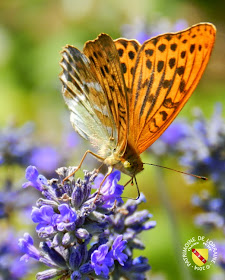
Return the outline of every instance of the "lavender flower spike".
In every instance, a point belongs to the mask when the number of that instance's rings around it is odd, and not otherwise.
[[[61,278],[76,280],[107,279],[118,279],[124,277],[128,279],[135,279],[136,272],[142,280],[146,278],[146,273],[150,268],[145,259],[138,265],[136,259],[133,259],[133,251],[135,248],[144,249],[144,244],[139,240],[138,235],[141,231],[150,229],[154,227],[154,222],[150,223],[151,215],[147,211],[138,211],[137,209],[139,204],[146,201],[142,193],[138,201],[128,200],[125,205],[121,198],[123,186],[119,185],[120,173],[117,171],[112,173],[106,181],[102,188],[101,193],[96,199],[101,178],[96,171],[90,172],[85,171],[83,180],[79,178],[76,181],[72,178],[63,184],[63,179],[67,177],[72,171],[64,167],[58,169],[59,179],[46,180],[47,184],[43,185],[39,190],[44,197],[40,198],[33,209],[31,216],[33,221],[38,224],[36,230],[38,234],[43,239],[40,243],[40,250],[34,249],[30,242],[20,241],[24,253],[42,263],[49,268],[51,268],[37,274],[37,279],[42,280],[52,279],[57,276]],[[28,179],[35,184],[39,175],[34,166],[30,168],[32,175]],[[92,188],[97,189],[94,193],[90,193]]]

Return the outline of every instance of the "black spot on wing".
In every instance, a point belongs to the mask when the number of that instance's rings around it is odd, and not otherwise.
[[[142,85],[142,88],[145,88],[149,83],[149,79],[147,77]]]
[[[106,77],[105,74],[104,70],[101,66],[100,68],[101,72],[104,77]]]
[[[169,61],[169,66],[171,69],[175,66],[176,60],[175,58],[170,58]]]
[[[123,73],[126,73],[127,72],[127,68],[125,63],[121,63]]]
[[[169,88],[172,84],[172,80],[164,80],[162,84],[163,88]]]
[[[173,45],[172,43],[170,47],[172,51],[176,51],[177,47],[177,44],[175,42]]]
[[[160,60],[161,61],[158,61],[157,67],[157,71],[160,72],[161,72],[164,66],[164,61]]]
[[[138,43],[134,41],[131,41],[132,44],[136,52],[138,51]]]
[[[108,69],[107,65],[104,65],[105,72],[108,74],[109,73],[109,69]]]
[[[186,54],[186,51],[182,51],[181,54],[181,58],[184,58]]]
[[[127,48],[128,42],[125,40],[120,40],[120,43],[124,46],[125,50]]]
[[[160,44],[158,48],[160,52],[164,52],[166,48],[166,45],[165,44],[161,44],[161,46]]]
[[[151,69],[152,65],[152,63],[148,58],[146,62],[146,67],[149,69]]]
[[[133,60],[135,56],[135,53],[133,51],[129,51],[128,55],[131,60]]]
[[[168,115],[165,111],[158,112],[160,113],[158,114],[162,115],[162,120],[165,121],[166,120]]]
[[[190,53],[193,53],[195,49],[195,44],[192,44],[190,47]]]
[[[118,53],[120,57],[122,57],[124,52],[124,50],[120,48],[119,50],[118,48]]]
[[[177,74],[180,76],[184,74],[185,68],[184,66],[181,66],[177,68]]]
[[[147,101],[151,103],[153,101],[154,97],[154,95],[152,94],[148,97]]]
[[[184,91],[185,87],[186,84],[184,80],[181,80],[180,84],[179,89],[181,93]]]
[[[115,90],[114,86],[109,86],[110,89],[113,93]]]
[[[173,102],[171,98],[166,98],[163,102],[163,106],[169,109],[174,108],[176,108],[179,104],[179,102]]]
[[[156,46],[157,42],[158,42],[159,38],[155,37],[157,38],[155,38],[151,40],[154,46]]]
[[[169,34],[165,36],[165,39],[168,41],[170,41],[172,38],[173,37]]]
[[[152,124],[156,130],[157,131],[160,127],[156,124],[156,120],[157,119],[153,118],[150,123],[149,126],[149,130],[151,133],[155,133],[155,130],[151,131],[153,130],[151,130]]]
[[[131,67],[130,72],[132,76],[134,73],[134,67]]]
[[[89,60],[96,66],[96,64],[92,56],[89,56]]]
[[[145,51],[146,55],[152,56],[154,52],[154,50],[152,49],[146,49]]]

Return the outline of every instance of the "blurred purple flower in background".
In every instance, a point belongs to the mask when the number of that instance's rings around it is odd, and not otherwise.
[[[136,18],[132,24],[127,24],[123,25],[122,29],[122,33],[123,37],[130,39],[135,39],[141,43],[142,45],[144,41],[145,41],[155,36],[157,36],[164,33],[173,32],[177,32],[182,30],[188,27],[186,20],[182,19],[177,20],[173,23],[167,18],[160,16],[159,17],[150,23],[139,18]]]
[[[66,135],[65,144],[65,149],[71,148],[73,149],[81,143],[81,138],[75,131],[70,131],[72,132],[68,132]]]
[[[21,251],[18,245],[18,238],[13,234],[14,230],[9,229],[7,233],[5,231],[5,234],[2,232],[1,236],[0,251],[0,278],[2,279],[6,279],[15,280],[24,279],[25,276],[32,271],[33,265],[34,267],[33,263],[29,263],[29,264],[24,261],[20,261],[21,253]],[[6,233],[7,237],[3,238]]]
[[[34,245],[33,238],[27,233],[25,233],[23,239],[19,239],[19,247],[20,249],[24,254],[21,258],[20,260],[22,261],[26,261],[26,262],[31,258],[38,260],[42,257],[41,256],[38,250],[36,249]]]
[[[216,104],[213,115],[207,120],[199,109],[194,110],[194,119],[192,122],[184,121],[174,122],[156,142],[152,145],[151,150],[156,157],[161,157],[170,152],[177,157],[181,165],[182,165],[186,168],[188,173],[196,174],[207,177],[211,180],[214,188],[213,192],[209,192],[208,190],[204,190],[197,194],[193,195],[192,204],[204,211],[195,217],[195,222],[196,226],[204,228],[207,232],[216,229],[222,230],[224,235],[225,229],[225,120],[222,116],[222,108],[221,104]],[[189,183],[195,181],[195,178],[185,176]],[[224,261],[220,262],[222,268],[224,268]],[[159,153],[159,146],[161,147]]]
[[[35,166],[37,166],[38,169],[45,173],[50,174],[59,166],[61,160],[59,152],[56,149],[49,146],[48,147],[46,146],[47,147],[42,147],[34,148],[31,154],[30,163],[31,164]]]
[[[34,123],[28,122],[23,125],[19,127],[14,124],[11,124],[0,130],[0,163],[10,165],[18,164],[22,166],[26,166],[29,164],[30,154],[33,149],[34,145],[33,144],[32,137],[34,130]]]
[[[222,109],[221,104],[216,104],[214,112],[210,120],[206,120],[200,110],[195,110],[195,119],[191,125],[190,123],[187,130],[187,134],[179,144],[179,149],[183,154],[180,159],[181,164],[188,167],[188,172],[196,174],[200,174],[204,176],[209,177],[220,188],[224,186],[225,178],[225,121],[222,116]]]
[[[148,151],[152,153],[157,157],[163,157],[168,156],[168,154],[176,156],[178,156],[179,152],[179,147],[180,143],[188,134],[189,126],[187,122],[179,120],[175,120],[165,131],[149,148]]]
[[[31,167],[27,169],[26,178],[29,182],[23,184],[23,188],[30,186],[34,187],[25,190],[20,187],[22,183],[23,177],[22,171],[24,167],[30,164],[35,164],[46,174],[52,174],[62,161],[65,163],[72,154],[52,146],[36,144],[34,134],[34,124],[29,122],[22,125],[18,126],[13,123],[0,130],[0,167],[2,170],[1,175],[0,210],[0,219],[3,224],[2,237],[7,235],[11,238],[7,239],[1,238],[0,243],[0,279],[24,279],[27,273],[32,273],[33,268],[38,266],[29,263],[19,262],[20,252],[16,239],[16,228],[12,228],[12,218],[28,224],[27,215],[28,211],[31,212],[31,208],[37,198],[37,190],[43,192],[45,184],[47,184],[47,180],[44,176],[39,174],[35,168]],[[59,213],[56,214],[57,219],[62,221],[58,225],[61,229],[69,227],[68,218],[68,213],[62,209],[58,209]],[[43,230],[47,228],[47,211],[45,218],[39,215],[39,222],[37,227],[43,235]],[[28,240],[24,239],[27,249],[32,247]],[[38,216],[34,217],[34,210],[32,218],[38,220]],[[34,245],[30,251],[30,255],[32,255],[31,251],[34,249]],[[53,222],[53,231],[55,230]],[[43,206],[44,208],[51,206]],[[26,248],[23,243],[23,248]],[[49,234],[50,227],[48,229]],[[83,232],[79,234],[84,234]]]
[[[26,222],[25,216],[26,218],[26,213],[37,198],[34,191],[31,190],[25,191],[21,189],[21,180],[23,176],[21,173],[21,169],[28,165],[30,160],[30,156],[34,148],[33,138],[34,126],[33,124],[29,122],[21,126],[17,126],[12,124],[0,130],[0,144],[1,172],[2,178],[1,182],[0,203],[0,217],[3,224],[1,235],[2,237],[0,241],[0,279],[23,279],[27,274],[32,272],[32,270],[35,266],[31,263],[19,262],[21,253],[17,243],[16,233],[17,229],[12,227],[12,218],[15,219]],[[5,240],[3,236],[9,236]],[[36,177],[34,173],[32,177]]]
[[[225,270],[225,243],[219,242],[215,244],[217,245],[216,246],[218,254],[218,261],[220,266]]]

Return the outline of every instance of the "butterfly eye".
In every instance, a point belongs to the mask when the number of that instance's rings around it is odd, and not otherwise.
[[[131,163],[128,161],[126,161],[123,163],[125,168],[130,168],[131,167]]]

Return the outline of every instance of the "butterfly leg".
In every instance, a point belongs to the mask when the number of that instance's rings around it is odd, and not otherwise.
[[[97,193],[93,203],[95,203],[95,202],[98,198],[100,194],[101,188],[103,184],[108,177],[112,172],[113,171],[113,167],[111,166],[109,166],[108,169],[108,171],[105,176],[101,182]]]
[[[87,150],[83,156],[80,162],[80,163],[74,171],[65,178],[63,179],[63,183],[67,180],[72,176],[80,169],[83,162],[88,153],[89,153],[95,157],[102,161],[104,161],[104,158],[101,157],[89,150]]]
[[[134,199],[135,198],[124,197],[120,197],[123,198],[135,200],[138,200],[140,197],[140,193],[136,178],[135,176],[131,178],[124,186],[124,189],[130,182],[132,186],[134,185],[133,181],[134,179],[137,190],[138,196]]]

